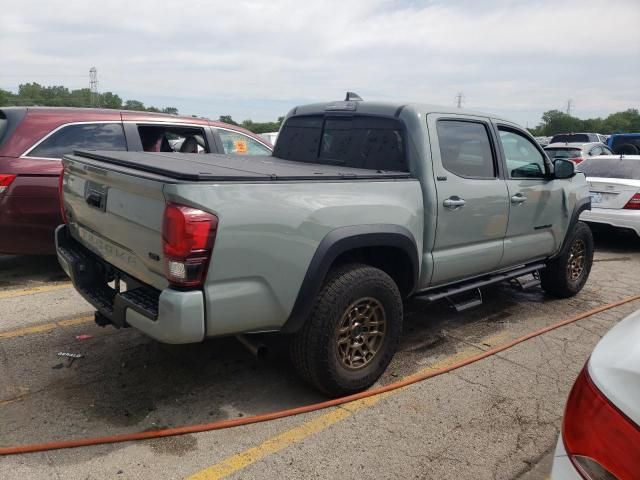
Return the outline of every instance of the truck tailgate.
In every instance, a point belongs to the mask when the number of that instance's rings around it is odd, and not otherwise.
[[[81,157],[70,155],[63,160],[64,169],[63,186],[64,206],[71,234],[78,241],[114,266],[137,279],[158,289],[166,288],[168,283],[163,274],[162,223],[165,204],[162,181],[139,177],[121,172],[84,163]]]

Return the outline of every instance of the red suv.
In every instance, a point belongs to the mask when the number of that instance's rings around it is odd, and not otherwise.
[[[98,109],[30,107],[10,107],[0,109],[0,253],[17,254],[55,254],[53,235],[54,228],[62,222],[58,202],[58,187],[62,156],[76,149],[198,153],[225,153],[270,155],[272,147],[268,142],[242,128],[201,118],[141,112]]]

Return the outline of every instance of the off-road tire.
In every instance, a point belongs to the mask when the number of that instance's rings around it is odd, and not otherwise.
[[[402,331],[403,306],[401,296],[397,286],[391,277],[379,269],[364,264],[347,264],[333,269],[329,272],[322,288],[315,300],[311,315],[300,330],[294,334],[290,344],[290,351],[293,364],[302,378],[322,392],[331,396],[339,396],[351,394],[368,388],[381,376],[397,350]],[[355,370],[349,369],[339,357],[338,330],[345,320],[345,315],[362,299],[367,299],[382,307],[385,323],[384,334],[376,352],[367,363]]]
[[[576,295],[584,286],[588,278],[592,266],[594,250],[594,243],[592,233],[590,229],[584,222],[578,221],[572,231],[568,234],[569,236],[561,254],[555,259],[547,264],[547,267],[541,271],[540,276],[542,288],[550,295],[560,298],[566,298]],[[575,260],[575,256],[572,257],[572,251],[581,245],[584,245],[584,263],[581,272],[576,278],[572,278],[571,267],[571,262]]]

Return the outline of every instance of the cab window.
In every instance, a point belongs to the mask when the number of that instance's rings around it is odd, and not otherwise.
[[[256,140],[246,135],[240,133],[222,129],[215,129],[220,136],[226,154],[259,155],[271,155],[271,150]]]
[[[499,127],[499,136],[505,158],[508,176],[513,179],[522,178],[544,178],[546,173],[545,162],[544,156],[528,138],[516,130],[511,129],[504,127]]]
[[[450,172],[460,177],[478,179],[496,179],[495,159],[487,127],[484,123],[468,121],[450,120],[438,120],[437,125],[437,130],[441,159],[443,167]]]
[[[62,158],[63,155],[73,153],[74,150],[101,150],[126,151],[127,149],[123,128],[120,123],[100,123],[96,124],[81,124],[67,125],[54,133],[43,141],[28,154],[29,157],[36,157],[58,159]]]

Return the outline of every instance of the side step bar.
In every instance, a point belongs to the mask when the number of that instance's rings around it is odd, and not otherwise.
[[[416,296],[422,297],[429,301],[433,301],[452,296],[465,292],[508,280],[530,274],[545,268],[546,264],[540,263],[494,275],[490,277],[465,283],[458,285],[429,291],[422,293],[417,293]]]
[[[465,310],[473,308],[477,306],[482,305],[483,301],[482,294],[480,288],[477,288],[472,296],[461,294],[451,297],[445,297],[450,303],[453,308],[459,313]]]

